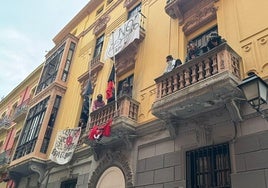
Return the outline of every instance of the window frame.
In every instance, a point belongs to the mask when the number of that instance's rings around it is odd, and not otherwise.
[[[96,40],[94,51],[94,53],[93,58],[95,58],[101,55],[104,42],[104,39],[105,35],[103,34],[99,36]]]
[[[35,146],[44,118],[46,114],[47,108],[49,102],[50,96],[48,96],[43,100],[30,109],[26,119],[22,133],[17,146],[13,160],[18,159],[34,151]]]
[[[231,176],[230,178],[231,170],[230,154],[229,147],[229,143],[224,143],[222,144],[208,146],[194,150],[188,151],[186,153],[186,188],[197,187],[195,188],[204,187],[219,187],[223,186],[226,188],[231,188]]]
[[[133,86],[134,80],[134,74],[131,74],[131,75],[122,80],[121,79],[118,83],[117,92],[117,94],[119,97],[122,90],[122,86],[124,81],[128,81],[126,82],[128,83],[130,88],[131,88],[131,96],[129,97],[132,97]]]
[[[214,32],[218,33],[218,29],[217,25],[207,30],[199,35],[195,37],[189,41],[190,43],[190,41],[194,43],[197,47],[201,48],[206,46],[208,42],[208,38],[211,33]]]

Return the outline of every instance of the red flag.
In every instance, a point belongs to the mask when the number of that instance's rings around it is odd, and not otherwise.
[[[109,137],[111,132],[111,129],[112,119],[109,119],[107,123],[101,126],[94,125],[92,129],[90,131],[88,137],[91,140],[97,140],[99,141],[102,137],[103,136]]]
[[[107,86],[106,95],[106,99],[111,99],[113,97],[114,83],[113,81],[109,81]]]
[[[111,132],[111,129],[112,119],[109,119],[107,123],[103,126],[103,136],[109,137]]]
[[[96,135],[98,127],[97,125],[94,125],[92,129],[90,130],[88,138],[91,140],[95,140],[94,137],[94,135]]]
[[[113,64],[112,69],[110,75],[108,79],[108,82],[106,92],[106,98],[108,101],[106,102],[110,102],[114,100],[115,96],[114,97],[115,83],[115,68]]]

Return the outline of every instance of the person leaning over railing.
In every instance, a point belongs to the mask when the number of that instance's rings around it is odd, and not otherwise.
[[[175,68],[182,64],[182,63],[180,59],[175,59],[171,56],[173,55],[168,55],[166,58],[166,62],[167,64],[165,70],[164,74],[165,73],[167,73],[171,71]]]

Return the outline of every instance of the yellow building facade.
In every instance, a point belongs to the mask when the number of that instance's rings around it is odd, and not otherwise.
[[[34,93],[39,80],[40,75],[42,70],[43,65],[40,65],[15,88],[12,90],[10,94],[3,99],[0,103],[1,108],[0,109],[1,118],[0,123],[0,165],[0,174],[1,176],[0,187],[3,188],[14,185],[14,183],[8,176],[8,167],[13,155],[15,151],[16,145],[18,141],[18,138],[21,132],[27,112],[34,96]]]
[[[11,187],[26,188],[44,187],[49,188],[85,188],[125,188],[136,187],[187,188],[204,187],[249,188],[253,187],[267,188],[268,151],[267,130],[267,101],[255,110],[248,104],[241,90],[237,87],[243,80],[254,73],[267,82],[268,76],[268,25],[265,19],[268,15],[265,9],[268,5],[266,0],[249,1],[235,0],[103,0],[91,0],[54,38],[55,47],[48,52],[41,72],[39,67],[38,81],[33,75],[27,78],[35,87],[27,113],[16,125],[21,131],[17,135],[11,160],[3,167],[6,181],[13,181]],[[11,104],[15,103],[21,91],[15,90],[1,102],[0,111],[4,119]],[[81,132],[77,143],[66,133],[80,127]],[[105,105],[97,109],[98,104],[95,100],[99,94],[103,95]],[[9,126],[0,136],[3,145],[8,133]],[[66,134],[60,138],[58,133],[64,130]],[[63,158],[61,165],[53,159]],[[174,60],[167,61],[167,55],[173,56]],[[64,149],[60,152],[56,149],[62,144]],[[111,130],[106,129],[112,119]],[[24,88],[28,85],[23,82],[20,87]]]

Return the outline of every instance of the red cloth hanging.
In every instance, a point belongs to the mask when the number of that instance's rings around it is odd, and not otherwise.
[[[107,86],[106,93],[106,98],[107,100],[112,98],[114,94],[114,81],[110,80],[112,81],[109,81]]]
[[[110,136],[111,130],[112,119],[109,119],[104,125],[100,126],[94,125],[92,129],[90,130],[88,138],[91,140],[100,140],[103,136],[108,137]]]
[[[94,125],[92,129],[90,130],[88,138],[91,140],[95,140],[94,137],[95,134],[96,136],[98,127],[97,125]]]
[[[111,129],[112,119],[109,119],[107,123],[103,126],[103,136],[109,137],[111,132]]]

